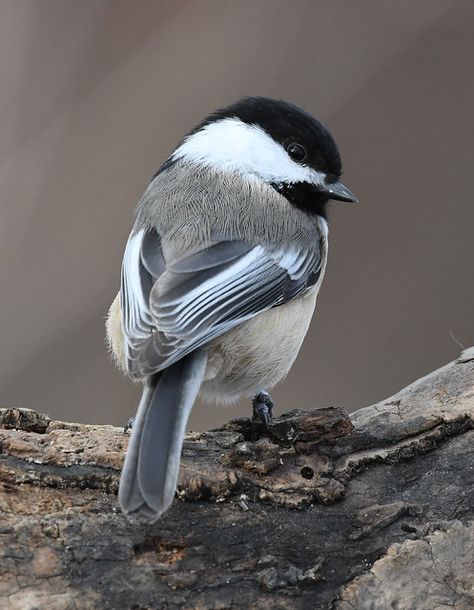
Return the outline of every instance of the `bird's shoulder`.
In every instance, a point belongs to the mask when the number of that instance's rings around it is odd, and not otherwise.
[[[160,236],[163,250],[167,259],[181,258],[206,247],[220,239],[224,241],[240,240],[250,244],[273,248],[301,247],[321,249],[321,244],[327,240],[327,224],[323,218],[309,215],[290,206],[284,197],[269,185],[257,180],[252,180],[232,175],[218,175],[213,171],[202,168],[193,168],[176,164],[154,177],[138,204],[135,230],[155,230]]]

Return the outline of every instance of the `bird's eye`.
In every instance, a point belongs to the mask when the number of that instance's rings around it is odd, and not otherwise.
[[[289,155],[294,161],[299,162],[303,162],[306,157],[307,153],[304,147],[296,142],[292,142],[287,146],[286,150]]]

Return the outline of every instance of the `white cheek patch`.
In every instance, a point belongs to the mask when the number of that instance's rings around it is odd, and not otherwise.
[[[282,146],[277,142],[259,126],[246,124],[236,118],[226,118],[208,125],[196,133],[186,138],[182,145],[178,147],[172,155],[172,159],[181,159],[210,167],[222,171],[235,171],[247,177],[257,177],[269,183],[283,183],[306,182],[323,185],[325,178],[325,174],[295,162],[290,158]]]

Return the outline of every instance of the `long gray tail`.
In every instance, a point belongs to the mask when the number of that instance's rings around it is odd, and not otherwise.
[[[119,502],[124,513],[153,521],[168,509],[173,500],[178,477],[182,447],[187,420],[198,393],[205,372],[207,356],[203,351],[197,350],[158,374],[149,378],[146,382],[133,426],[129,447],[126,455],[119,486]]]

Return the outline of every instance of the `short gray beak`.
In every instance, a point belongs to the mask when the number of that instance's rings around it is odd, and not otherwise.
[[[359,202],[357,198],[345,185],[340,182],[336,182],[332,183],[325,183],[321,188],[329,195],[330,199],[335,200],[346,202],[355,203]]]

